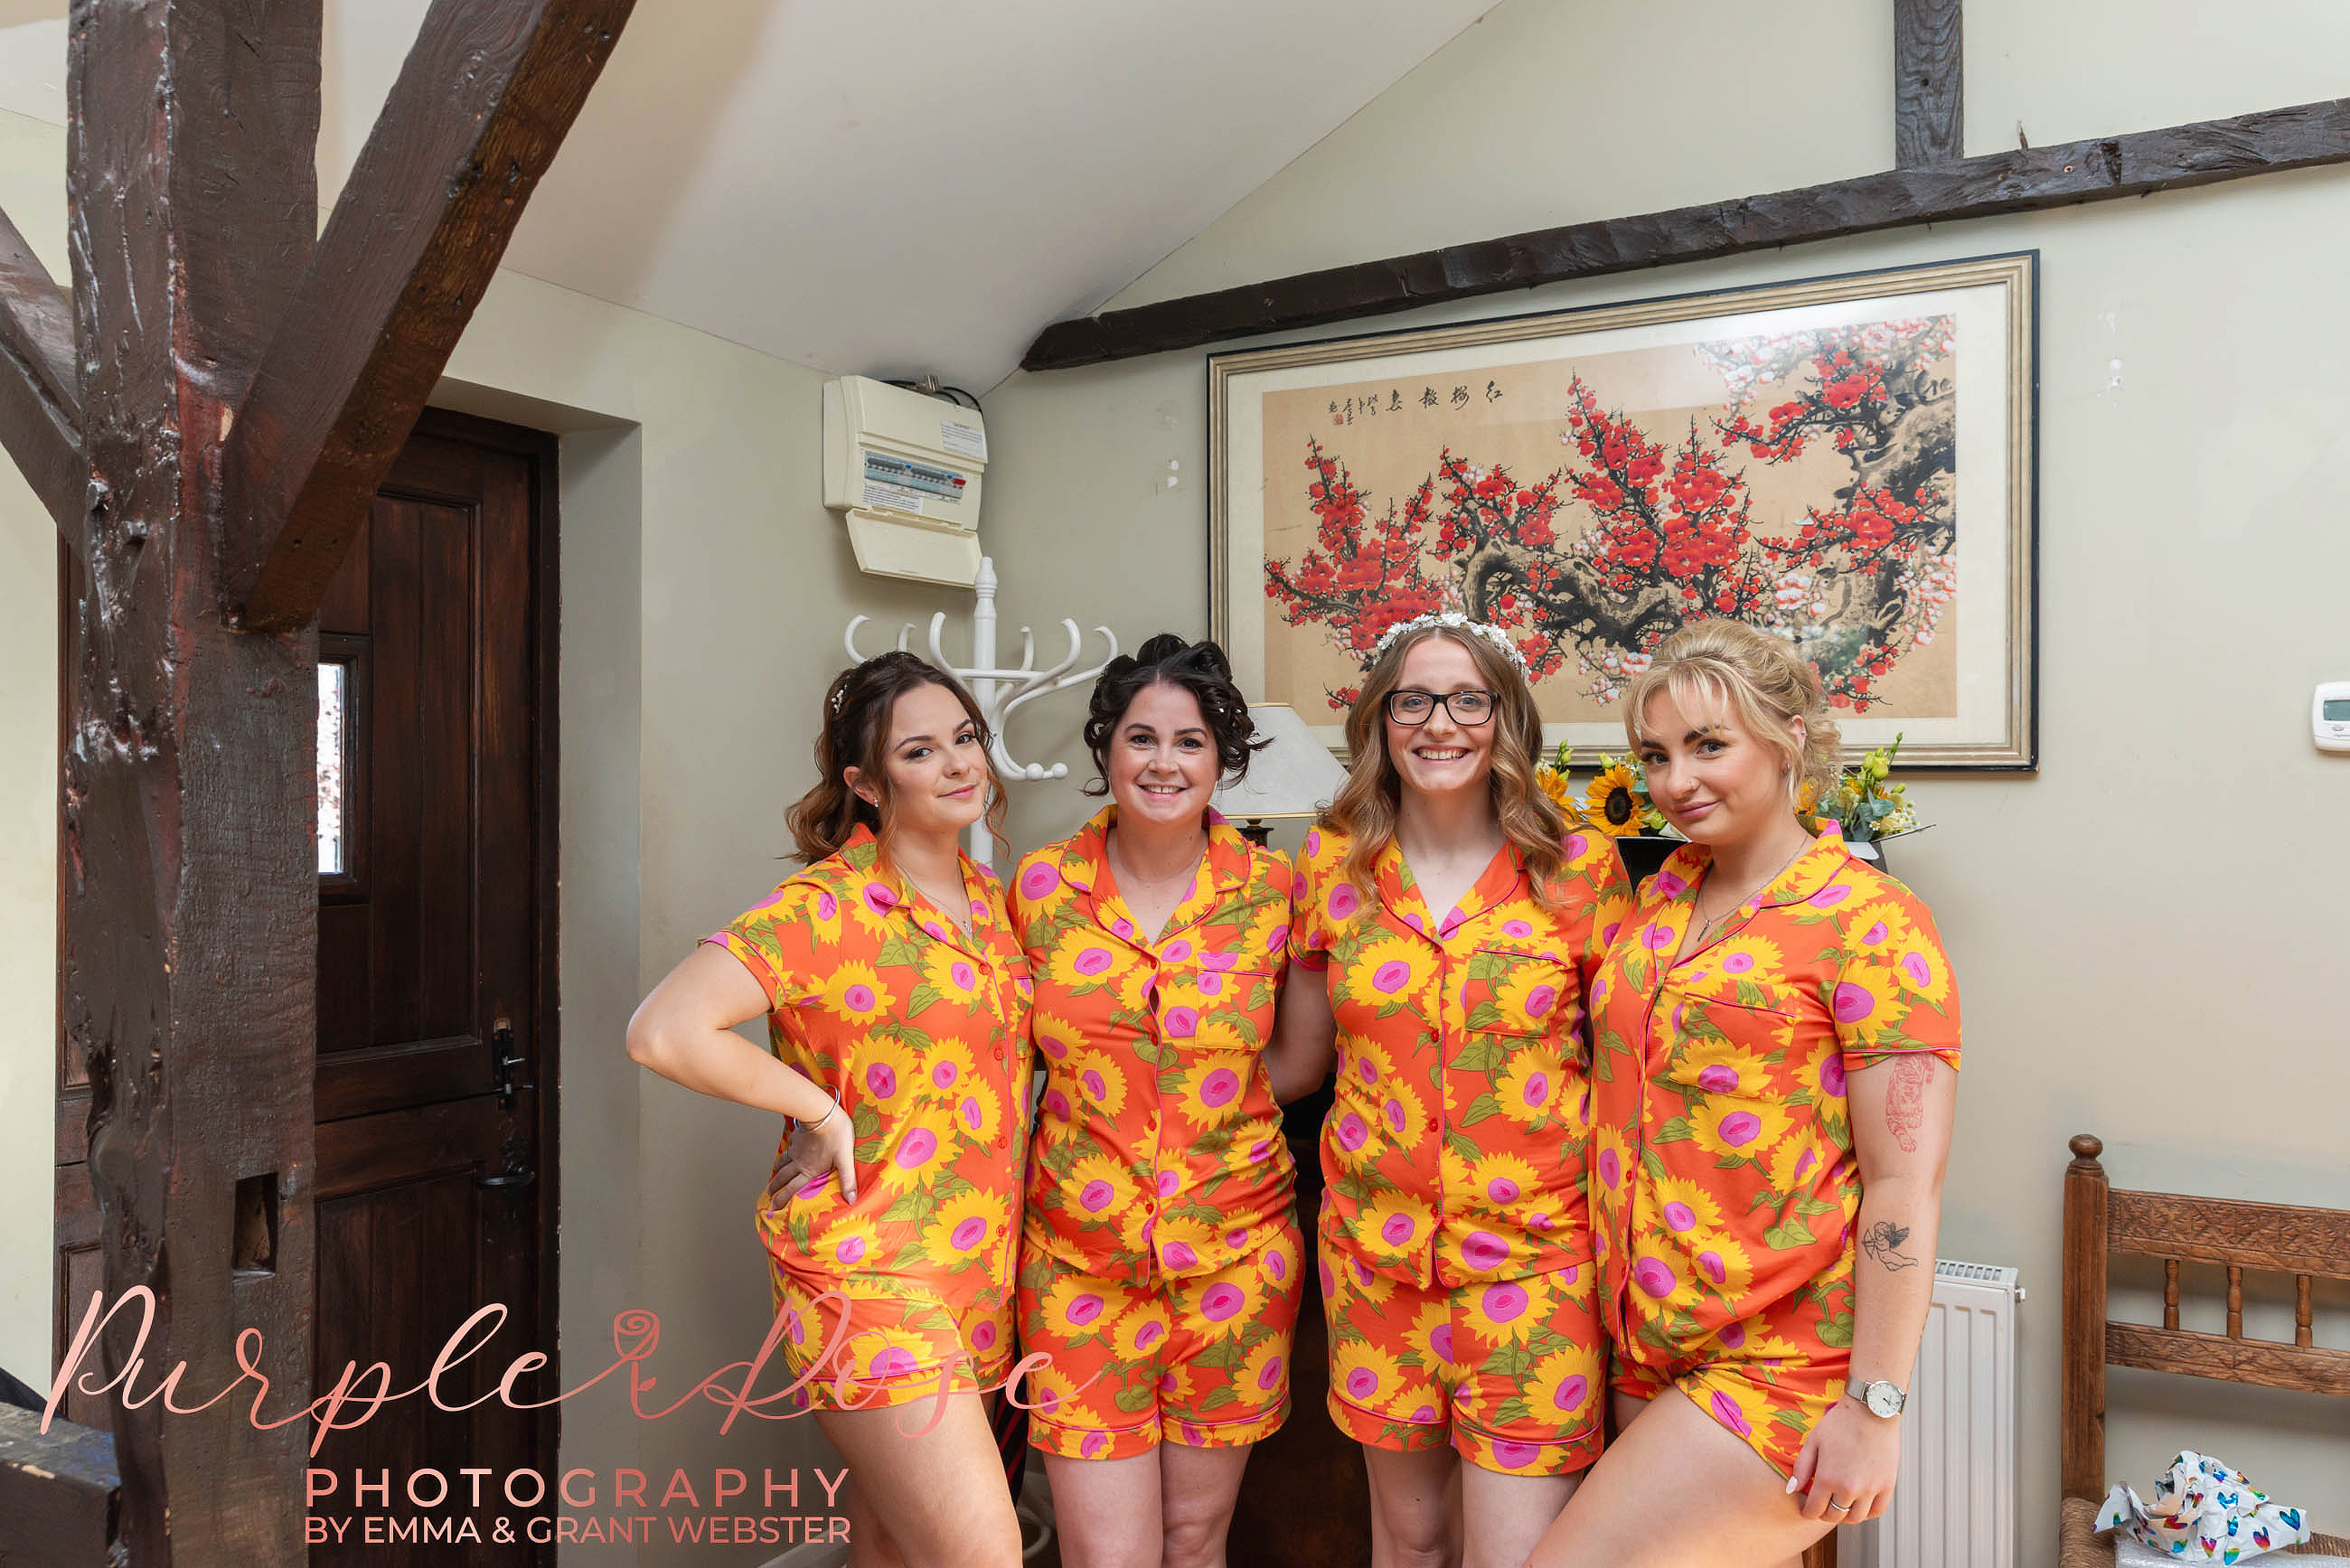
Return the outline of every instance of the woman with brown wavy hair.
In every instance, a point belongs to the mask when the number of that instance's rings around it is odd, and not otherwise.
[[[687,957],[647,997],[629,1026],[633,1059],[690,1089],[795,1118],[757,1211],[789,1368],[850,1471],[851,1562],[859,1567],[1017,1564],[1020,1533],[978,1392],[1005,1377],[1013,1357],[1012,1295],[1027,1131],[1029,974],[994,876],[959,851],[958,836],[1001,794],[988,759],[988,729],[970,696],[943,673],[913,655],[893,651],[855,667],[832,682],[816,752],[819,780],[787,815],[806,867]],[[772,1050],[764,1054],[732,1031],[764,1012]]]
[[[1320,1274],[1330,1340],[1330,1414],[1367,1450],[1376,1563],[1464,1562],[1471,1568],[1521,1563],[1599,1451],[1605,1367],[1584,1199],[1587,1051],[1582,996],[1629,903],[1611,841],[1574,828],[1534,780],[1542,729],[1525,674],[1504,632],[1454,614],[1403,623],[1383,639],[1346,728],[1352,758],[1348,780],[1305,841],[1295,893],[1291,969],[1271,1064],[1283,1100],[1312,1090],[1337,1061],[1336,1099],[1324,1127]]]

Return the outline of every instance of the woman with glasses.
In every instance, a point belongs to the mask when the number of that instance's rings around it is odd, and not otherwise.
[[[1599,1451],[1606,1363],[1584,1194],[1587,1102],[1583,992],[1630,904],[1610,840],[1575,830],[1535,782],[1541,728],[1526,676],[1504,632],[1454,614],[1404,622],[1383,638],[1347,725],[1351,774],[1303,847],[1291,946],[1293,966],[1271,1059],[1276,1095],[1286,1102],[1317,1087],[1336,1058],[1336,1096],[1322,1137],[1326,1191],[1318,1228],[1330,1354],[1330,1414],[1364,1448],[1372,1490],[1375,1563],[1464,1561],[1468,1568],[1522,1563]]]

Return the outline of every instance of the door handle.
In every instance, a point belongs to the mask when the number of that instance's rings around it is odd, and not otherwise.
[[[516,1069],[527,1064],[526,1058],[515,1049],[515,1037],[510,1020],[502,1016],[495,1021],[490,1038],[493,1064],[494,1083],[502,1110],[512,1111],[518,1093],[535,1089],[535,1084],[516,1084]]]
[[[527,1188],[535,1182],[536,1174],[528,1161],[528,1147],[519,1129],[510,1127],[502,1147],[503,1169],[498,1175],[477,1175],[473,1180],[477,1188],[513,1189]]]

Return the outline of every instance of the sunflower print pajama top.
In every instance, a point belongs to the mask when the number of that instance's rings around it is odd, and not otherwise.
[[[972,927],[970,938],[899,877],[878,867],[878,841],[861,826],[839,852],[785,880],[766,899],[705,940],[725,948],[756,977],[770,1000],[770,1044],[778,1055],[835,1096],[856,1133],[859,1198],[847,1204],[832,1172],[771,1205],[763,1196],[756,1218],[785,1335],[779,1346],[795,1377],[809,1375],[803,1395],[821,1408],[876,1407],[1000,1382],[1013,1359],[1012,1288],[1027,1130],[1029,975],[993,875],[965,856],[961,862]]]
[[[1440,917],[1429,909],[1393,842],[1378,856],[1367,900],[1342,874],[1347,838],[1317,827],[1302,850],[1293,962],[1326,971],[1338,1038],[1336,1102],[1323,1130],[1326,1194],[1318,1225],[1330,1352],[1330,1412],[1342,1431],[1370,1447],[1407,1451],[1451,1446],[1472,1463],[1501,1473],[1565,1474],[1585,1468],[1599,1454],[1605,1366],[1584,1194],[1588,1108],[1584,992],[1631,903],[1612,841],[1599,833],[1570,832],[1550,908],[1536,902],[1520,851],[1506,844],[1457,907]]]
[[[1743,905],[1719,939],[1676,961],[1710,859],[1700,846],[1678,848],[1643,891],[1641,904],[1593,987],[1595,1102],[1590,1197],[1617,1390],[1645,1399],[1673,1386],[1786,1475],[1809,1431],[1845,1388],[1854,1327],[1854,1231],[1862,1194],[1846,1102],[1847,1075],[1902,1054],[1925,1052],[1958,1066],[1960,1013],[1949,964],[1925,904],[1903,886],[1851,856],[1832,825],[1773,882]]]
[[[1156,937],[1144,937],[1118,890],[1107,854],[1113,806],[1071,838],[1027,856],[1014,877],[1015,922],[1038,983],[1031,1029],[1047,1075],[1030,1163],[1017,1302],[1024,1353],[1048,1353],[1053,1363],[1030,1379],[1032,1440],[1047,1453],[1073,1459],[1120,1459],[1149,1452],[1163,1439],[1195,1448],[1240,1447],[1271,1435],[1285,1417],[1303,1249],[1294,1212],[1294,1170],[1263,1057],[1286,961],[1292,873],[1284,857],[1252,845],[1213,813],[1195,883]]]

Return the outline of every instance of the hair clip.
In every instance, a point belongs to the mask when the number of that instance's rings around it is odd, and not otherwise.
[[[1374,646],[1372,659],[1379,659],[1401,636],[1418,629],[1438,628],[1464,631],[1481,638],[1504,655],[1519,670],[1522,676],[1532,678],[1525,659],[1505,631],[1496,626],[1471,618],[1455,608],[1398,622],[1383,632]]]
[[[847,689],[847,683],[845,680],[837,683],[829,700],[829,711],[834,715],[838,715],[842,710]]]

